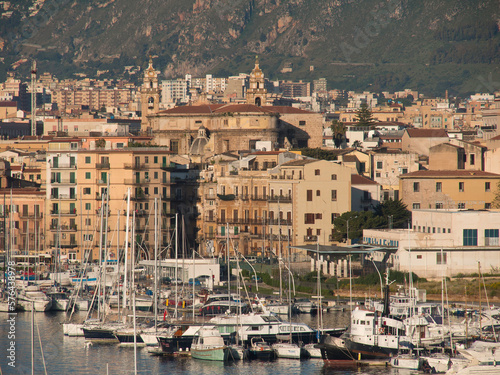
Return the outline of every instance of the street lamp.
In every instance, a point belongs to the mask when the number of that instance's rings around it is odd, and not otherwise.
[[[377,266],[376,265],[373,259],[373,254],[371,254],[366,258],[368,259],[372,262],[379,276],[380,281],[381,295],[382,300],[383,298],[383,283],[382,278]]]

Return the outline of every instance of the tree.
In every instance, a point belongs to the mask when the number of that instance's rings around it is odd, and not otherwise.
[[[341,122],[337,120],[333,120],[331,126],[330,126],[332,133],[333,137],[333,141],[336,148],[340,148],[342,144],[342,142],[345,137],[346,129],[345,131],[344,123]]]
[[[374,119],[371,112],[368,107],[367,103],[362,103],[359,110],[358,111],[355,120],[358,126],[370,126],[374,124]]]
[[[408,228],[408,223],[411,219],[411,211],[408,210],[406,205],[400,200],[389,200],[377,205],[374,209],[374,214],[381,218],[381,224],[385,227],[389,227],[389,217],[391,217],[392,227],[395,228]]]

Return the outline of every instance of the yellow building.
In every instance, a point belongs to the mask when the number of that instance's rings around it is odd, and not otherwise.
[[[46,223],[48,228],[46,243],[48,249],[61,248],[62,255],[72,260],[83,260],[85,251],[90,251],[92,260],[99,259],[99,249],[111,259],[117,258],[125,243],[128,192],[130,189],[129,234],[131,234],[132,216],[134,211],[136,218],[134,224],[140,257],[149,258],[153,252],[155,235],[154,229],[155,199],[157,199],[159,209],[162,213],[160,223],[161,229],[160,242],[163,247],[168,239],[167,228],[171,227],[169,222],[171,190],[170,185],[170,153],[162,148],[142,148],[84,150],[79,148],[79,142],[68,142],[52,142],[47,153]],[[102,232],[102,241],[98,240]]]
[[[498,190],[497,186],[500,181],[500,175],[481,171],[453,170],[420,170],[400,176],[400,189],[402,201],[411,209],[488,209],[492,208],[492,203]]]

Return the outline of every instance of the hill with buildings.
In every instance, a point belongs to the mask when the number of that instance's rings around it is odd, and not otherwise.
[[[226,76],[250,71],[256,54],[260,56],[261,66],[271,79],[301,79],[311,81],[320,77],[328,78],[329,88],[378,91],[412,88],[428,94],[442,94],[447,88],[452,95],[476,91],[491,92],[499,89],[500,44],[498,0],[425,0],[421,1],[399,0],[364,0],[356,1],[334,0],[141,0],[21,0],[1,2],[0,43],[0,80],[4,79],[7,71],[16,69],[26,76],[29,71],[29,59],[37,59],[40,72],[48,71],[62,78],[74,76],[140,78],[135,67],[145,68],[148,55],[156,56],[155,66],[160,67],[164,77],[176,77],[184,74]]]

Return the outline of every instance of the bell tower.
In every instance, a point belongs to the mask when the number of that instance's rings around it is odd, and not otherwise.
[[[153,67],[152,57],[150,56],[148,68],[144,71],[143,83],[141,89],[141,108],[142,116],[141,127],[144,131],[148,126],[148,121],[147,116],[153,114],[158,113],[159,109],[159,100],[160,100],[158,80],[158,73]]]
[[[253,104],[257,106],[267,105],[267,91],[264,86],[265,86],[264,74],[263,73],[259,66],[259,60],[257,55],[254,68],[250,74],[249,84],[249,88],[246,95],[247,104]]]

